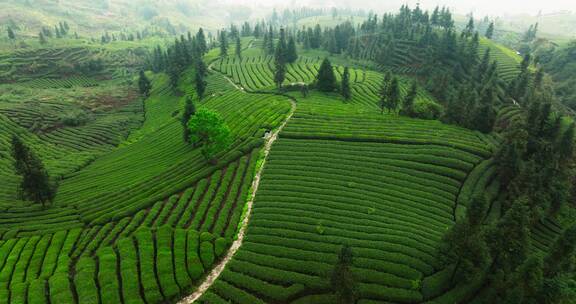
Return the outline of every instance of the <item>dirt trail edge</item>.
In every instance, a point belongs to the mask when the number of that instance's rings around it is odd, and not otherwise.
[[[291,109],[288,115],[282,124],[267,138],[264,148],[264,157],[261,165],[256,173],[251,187],[252,191],[252,194],[247,203],[246,209],[246,214],[243,220],[236,239],[232,244],[224,258],[215,266],[205,278],[203,282],[198,287],[195,292],[176,303],[181,304],[189,304],[193,303],[201,297],[212,285],[224,270],[226,266],[241,246],[243,241],[250,218],[254,201],[260,182],[262,173],[267,161],[269,153],[273,144],[277,139],[279,134],[293,115],[296,109],[296,102],[290,98],[291,105]],[[244,89],[235,84],[232,80],[225,76],[224,77],[238,89],[244,91]],[[208,69],[211,69],[211,64]]]

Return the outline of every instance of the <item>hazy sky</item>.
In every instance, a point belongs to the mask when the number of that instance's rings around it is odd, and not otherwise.
[[[540,10],[544,13],[549,13],[564,10],[568,10],[576,12],[576,0],[472,0],[367,0],[262,0],[258,1],[252,0],[223,0],[227,3],[244,4],[260,7],[269,7],[280,6],[284,7],[307,6],[317,6],[330,7],[334,6],[343,7],[351,7],[356,8],[361,7],[382,10],[387,10],[396,8],[405,3],[409,4],[413,7],[416,3],[420,3],[423,8],[432,8],[438,5],[442,6],[445,5],[450,7],[455,11],[462,14],[473,12],[478,16],[487,15],[496,15],[537,14]]]

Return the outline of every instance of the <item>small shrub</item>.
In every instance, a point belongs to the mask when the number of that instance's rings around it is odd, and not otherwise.
[[[414,103],[413,112],[411,116],[417,118],[432,120],[437,119],[441,116],[443,112],[443,108],[439,104],[429,100],[419,100]]]
[[[67,112],[66,112],[61,115],[59,119],[62,124],[69,127],[75,127],[84,125],[89,121],[89,117],[87,113],[81,110],[75,110]]]

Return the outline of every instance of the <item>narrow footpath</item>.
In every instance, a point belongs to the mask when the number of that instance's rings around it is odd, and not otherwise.
[[[189,304],[193,303],[201,297],[212,285],[217,279],[223,271],[228,263],[242,245],[251,214],[254,201],[260,182],[262,173],[267,161],[272,146],[277,139],[279,134],[292,117],[296,109],[296,102],[291,99],[291,109],[287,117],[277,130],[275,130],[266,140],[264,148],[264,158],[262,163],[255,175],[251,188],[251,192],[252,194],[247,203],[247,207],[246,214],[241,224],[237,237],[222,260],[216,265],[204,279],[195,292],[179,301],[178,304]],[[238,90],[245,91],[242,87],[237,85],[228,76],[220,74],[224,77]],[[208,68],[212,71],[212,63]]]

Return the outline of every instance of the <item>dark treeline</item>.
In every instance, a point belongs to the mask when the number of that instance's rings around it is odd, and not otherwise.
[[[197,85],[205,83],[205,77],[207,73],[207,68],[201,57],[208,51],[208,44],[203,29],[200,29],[194,36],[189,32],[186,36],[182,35],[175,39],[174,43],[165,49],[160,46],[155,48],[150,58],[148,68],[156,73],[161,72],[165,72],[169,75],[172,88],[176,88],[181,74],[188,66],[195,65],[197,76]],[[201,99],[204,90],[201,89],[197,91],[200,93],[198,97]]]
[[[70,29],[70,27],[66,21],[63,22],[59,22],[57,26],[56,24],[53,29],[53,30],[49,27],[43,26],[40,31],[38,36],[39,40],[42,44],[46,43],[48,38],[60,38],[67,37],[69,33]],[[74,35],[77,37],[77,34]]]

